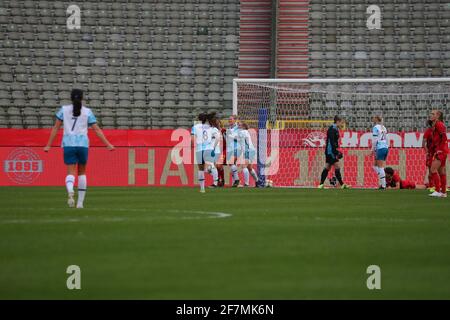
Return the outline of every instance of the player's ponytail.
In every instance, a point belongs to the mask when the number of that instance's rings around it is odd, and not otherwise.
[[[215,127],[217,126],[216,122],[217,122],[216,112],[212,112],[208,114],[207,113],[207,118],[210,125]]]
[[[208,115],[207,114],[203,112],[204,113],[200,113],[198,117],[198,120],[202,122],[203,125],[208,119]]]
[[[71,93],[71,97],[73,108],[73,115],[74,117],[78,117],[81,113],[82,103],[83,95],[83,91],[79,89],[73,89]]]
[[[438,109],[439,117],[438,119],[441,121],[445,120],[444,119],[443,112],[439,110]]]
[[[389,175],[393,175],[394,173],[394,172],[393,168],[389,167],[385,167],[387,168],[384,168],[385,173]]]
[[[342,118],[339,116],[337,114],[334,118],[334,123],[338,123],[336,122],[342,121]]]

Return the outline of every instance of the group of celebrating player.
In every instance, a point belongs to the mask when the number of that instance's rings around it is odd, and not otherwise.
[[[252,165],[256,158],[256,150],[254,146],[246,123],[237,119],[236,116],[230,116],[228,123],[228,128],[224,128],[215,113],[201,113],[198,117],[199,122],[192,127],[192,142],[195,149],[195,157],[194,161],[198,168],[198,179],[200,187],[200,192],[205,192],[205,170],[213,176],[213,183],[210,188],[224,187],[224,165],[230,165],[232,176],[232,187],[236,187],[240,186],[240,181],[238,173],[238,166],[242,166],[242,170],[244,177],[244,187],[250,187],[250,175],[254,178],[255,186],[259,186],[259,179]]]
[[[389,152],[389,144],[387,140],[387,131],[382,122],[381,116],[377,116],[373,117],[374,126],[372,132],[373,135],[372,144],[374,159],[374,164],[373,168],[378,177],[378,181],[379,189],[384,190],[387,188],[398,189],[424,189],[428,187],[430,191],[430,196],[435,197],[447,197],[446,162],[448,151],[447,131],[443,119],[443,112],[439,110],[433,110],[430,114],[428,122],[428,128],[424,134],[423,141],[423,146],[426,152],[426,164],[429,174],[428,178],[429,182],[427,186],[418,184],[407,180],[401,180],[399,174],[390,167],[385,167],[386,160]],[[319,187],[320,189],[324,188],[324,183],[328,176],[330,169],[334,166],[334,177],[330,179],[331,184],[335,185],[337,181],[342,188],[350,188],[343,181],[341,174],[339,161],[344,155],[338,150],[339,142],[339,130],[343,125],[343,120],[340,116],[335,116],[333,125],[329,127],[327,133],[325,151],[326,164],[322,172]]]
[[[253,168],[256,157],[256,151],[246,122],[238,120],[236,116],[230,116],[228,123],[228,128],[224,128],[215,113],[201,113],[198,117],[199,122],[192,127],[192,141],[195,148],[195,162],[198,166],[198,178],[201,193],[205,192],[205,170],[213,176],[213,183],[210,187],[215,188],[224,186],[224,165],[231,165],[232,187],[240,187],[240,181],[238,173],[240,165],[244,176],[244,187],[250,187],[250,175],[254,178],[256,188],[261,186],[258,176]],[[60,127],[63,126],[64,130],[62,145],[64,152],[64,162],[67,166],[67,174],[65,181],[68,194],[68,206],[75,207],[74,191],[75,177],[78,174],[78,197],[76,207],[82,209],[87,187],[86,169],[89,147],[88,128],[92,127],[97,135],[109,150],[114,150],[114,146],[108,141],[97,124],[95,116],[90,109],[82,105],[83,95],[82,90],[74,89],[71,93],[72,104],[61,107],[56,116],[56,121],[44,151],[49,151]],[[443,112],[438,110],[433,110],[430,115],[428,123],[429,127],[424,134],[423,145],[427,155],[426,162],[429,173],[429,179],[430,197],[447,197],[447,185],[445,168],[448,151],[447,131],[443,121]],[[383,124],[381,116],[374,116],[373,138],[374,170],[378,176],[379,188],[383,190],[387,188],[400,189],[426,188],[406,180],[401,180],[399,174],[389,167],[384,168],[389,151],[389,145],[387,139],[387,131]],[[339,129],[344,125],[344,120],[336,115],[333,125],[328,128],[325,151],[326,164],[321,175],[319,188],[324,188],[324,184],[333,166],[335,176],[329,182],[338,183],[343,189],[350,187],[344,183],[341,173],[339,160],[344,156],[339,150]]]

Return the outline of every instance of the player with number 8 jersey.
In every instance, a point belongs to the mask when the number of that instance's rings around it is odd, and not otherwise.
[[[384,190],[386,189],[386,179],[384,167],[388,154],[389,147],[387,139],[387,130],[383,124],[383,120],[381,116],[378,115],[373,117],[374,126],[372,132],[373,137],[372,141],[372,145],[374,156],[374,164],[373,168],[375,172],[378,176],[379,183],[379,189]]]
[[[56,114],[56,122],[51,132],[50,137],[44,151],[48,152],[50,149],[58,131],[62,124],[64,129],[62,143],[64,158],[64,162],[67,166],[68,172],[65,181],[68,194],[68,206],[73,208],[75,204],[74,197],[75,174],[78,173],[78,195],[77,208],[83,208],[84,199],[87,187],[87,179],[85,174],[88,157],[89,144],[88,133],[88,128],[92,127],[96,134],[109,150],[115,149],[106,138],[101,130],[93,113],[90,109],[82,105],[83,94],[82,90],[77,89],[73,89],[71,93],[72,104],[63,106],[59,110]]]

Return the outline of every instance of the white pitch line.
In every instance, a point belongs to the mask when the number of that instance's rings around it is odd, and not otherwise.
[[[112,222],[135,221],[166,220],[184,220],[207,219],[218,219],[230,217],[233,215],[229,213],[201,211],[179,210],[168,210],[165,212],[169,213],[198,214],[204,216],[159,216],[137,217],[91,217],[84,215],[84,216],[65,218],[55,218],[51,219],[45,218],[41,219],[39,218],[31,220],[32,219],[0,219],[0,224],[39,224],[62,223],[89,222]],[[138,209],[134,208],[130,209],[120,208],[107,209],[107,211],[132,212],[153,213],[147,209]],[[76,209],[62,208],[46,208],[46,210],[53,211],[65,211],[64,213],[71,211],[76,211]],[[34,210],[37,208],[7,208],[5,210]],[[89,209],[84,209],[79,213],[84,213],[83,210],[98,211],[105,211],[105,209],[97,208],[91,208]],[[157,212],[160,213],[165,213],[163,212]]]

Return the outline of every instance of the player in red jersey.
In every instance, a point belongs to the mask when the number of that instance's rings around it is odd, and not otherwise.
[[[406,180],[402,180],[399,175],[398,172],[394,171],[392,167],[386,167],[385,169],[386,183],[388,189],[425,189],[426,187],[425,185],[421,185],[417,184],[417,185],[413,182]]]
[[[433,151],[432,147],[433,127],[433,123],[430,119],[427,122],[428,127],[423,136],[422,145],[426,152],[426,165],[428,169],[428,187],[431,192],[434,192],[435,190],[432,177],[431,170],[431,165],[434,152]]]
[[[220,132],[222,139],[222,151],[220,157],[217,162],[216,165],[218,172],[218,178],[219,176],[218,185],[220,187],[224,187],[224,167],[222,166],[226,165],[226,140],[225,136],[226,130],[222,125],[221,121],[217,119],[217,127],[220,131]]]
[[[431,165],[431,171],[432,175],[433,183],[435,187],[435,192],[431,193],[430,196],[435,197],[447,197],[446,188],[446,170],[445,168],[448,151],[447,131],[445,126],[443,122],[443,115],[442,111],[437,110],[433,110],[430,115],[430,119],[433,123],[432,148],[434,152]]]

